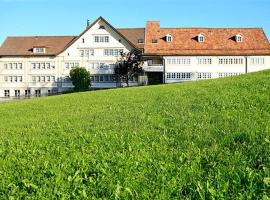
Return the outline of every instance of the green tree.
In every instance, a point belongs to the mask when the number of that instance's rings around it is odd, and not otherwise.
[[[117,62],[115,67],[115,71],[114,71],[118,82],[125,82],[129,87],[129,80],[136,76],[140,73],[142,72],[142,66],[143,62],[142,57],[143,59],[142,53],[141,51],[137,49],[134,49],[129,52],[126,53],[122,52],[121,55],[120,59]]]
[[[72,68],[70,72],[70,76],[72,83],[74,86],[74,90],[77,91],[84,91],[89,89],[91,83],[90,76],[90,72],[87,71],[86,68],[82,67],[74,67],[76,68]]]

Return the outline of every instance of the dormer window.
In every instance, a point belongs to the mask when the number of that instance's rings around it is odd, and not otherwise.
[[[144,44],[144,39],[138,39],[138,44]]]
[[[33,50],[34,53],[45,53],[46,52],[46,48],[44,47],[34,47]]]
[[[158,42],[158,40],[154,38],[153,37],[152,42],[153,44],[157,44]]]
[[[243,36],[241,34],[238,34],[235,36],[236,42],[243,42]]]
[[[166,36],[166,42],[172,42],[173,40],[173,39],[172,35],[168,34]]]
[[[201,42],[205,42],[205,36],[203,34],[199,34],[198,37],[198,42],[203,43]]]

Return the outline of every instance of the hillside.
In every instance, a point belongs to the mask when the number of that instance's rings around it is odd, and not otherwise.
[[[256,73],[228,78],[179,84],[108,90],[82,93],[4,103],[0,103],[0,199],[7,199],[12,197],[41,199],[46,198],[73,198],[78,199],[90,197],[113,199],[209,199],[255,199],[270,198],[270,71]]]

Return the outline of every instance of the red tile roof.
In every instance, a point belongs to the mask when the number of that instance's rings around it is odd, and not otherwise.
[[[3,44],[0,49],[0,56],[30,56],[37,55],[36,53],[33,53],[33,47],[37,47],[39,46],[46,47],[46,53],[42,53],[38,54],[38,56],[50,56],[56,55],[62,51],[65,47],[66,46],[76,38],[76,36],[33,36],[29,37],[8,37]]]
[[[164,55],[270,55],[270,45],[266,36],[261,28],[160,28],[160,24],[158,21],[152,22],[147,22],[146,28],[115,29],[104,19],[100,17],[85,30],[81,35],[91,28],[91,26],[99,20],[103,20],[130,43],[133,47],[140,48],[144,48],[145,54]],[[38,56],[42,55],[47,56],[55,56],[62,52],[77,40],[81,36],[35,36],[31,37],[8,37],[1,47],[0,50],[0,56]],[[46,46],[46,53],[42,54],[33,54],[33,46]],[[205,37],[205,42],[198,43],[197,36],[202,33]],[[234,37],[240,33],[243,37],[243,42],[236,42]],[[168,34],[173,36],[173,42],[166,42],[164,38]],[[145,44],[138,44],[138,39],[145,39]],[[152,39],[157,39],[157,44],[152,43]]]
[[[130,42],[131,42],[138,48],[142,49],[144,48],[144,44],[139,44],[138,41],[139,39],[143,39],[144,41],[145,37],[145,28],[128,28],[126,29],[117,29],[120,33],[130,40]]]
[[[261,28],[159,28],[159,22],[148,22],[146,30],[146,41],[144,51],[147,54],[172,55],[262,55],[270,55],[270,46],[267,38]],[[240,33],[243,37],[243,42],[235,42],[235,36]],[[168,33],[173,36],[173,42],[166,42],[165,37]],[[198,42],[197,36],[202,33],[205,37],[205,42]],[[153,45],[152,39],[157,39],[158,43]]]

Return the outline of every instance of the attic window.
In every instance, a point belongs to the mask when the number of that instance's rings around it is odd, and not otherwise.
[[[240,34],[238,34],[234,37],[236,38],[236,42],[243,42],[243,36]]]
[[[144,44],[144,39],[138,39],[138,44]]]
[[[201,42],[205,42],[205,36],[203,34],[199,34],[198,37],[198,42],[203,43]]]
[[[153,40],[152,38],[152,43],[155,44],[159,43],[158,42],[158,40],[154,38]]]
[[[46,48],[42,47],[34,47],[33,52],[36,53],[45,53],[46,52]]]
[[[106,28],[102,25],[100,25],[99,28],[100,29],[104,30]]]
[[[85,43],[85,39],[83,37],[82,42],[83,43]]]
[[[166,36],[166,42],[172,42],[173,40],[173,39],[172,35],[168,34]]]

